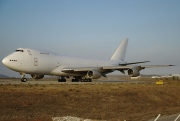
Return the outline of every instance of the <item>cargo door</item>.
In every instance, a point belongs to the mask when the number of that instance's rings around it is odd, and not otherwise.
[[[34,58],[34,66],[38,66],[38,58]]]

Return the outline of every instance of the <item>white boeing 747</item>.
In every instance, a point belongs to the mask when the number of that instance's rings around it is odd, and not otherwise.
[[[125,74],[125,70],[129,76],[134,77],[139,76],[141,70],[147,68],[160,67],[164,67],[173,66],[171,65],[159,65],[135,66],[131,64],[145,63],[150,61],[137,62],[131,63],[126,63],[125,61],[125,57],[128,41],[126,37],[120,44],[110,59],[104,61],[104,60],[87,59],[83,58],[71,57],[67,56],[63,56],[56,54],[50,52],[32,49],[26,48],[19,48],[14,52],[3,59],[2,62],[4,65],[10,69],[20,73],[22,76],[21,82],[26,82],[28,78],[25,78],[25,74],[29,74],[35,79],[40,79],[44,77],[44,75],[48,75],[59,76],[58,81],[61,82],[66,82],[66,78],[71,76],[72,78],[73,76],[72,82],[85,81],[92,81],[92,79],[96,79],[101,77],[102,76],[106,77],[106,74],[110,73],[116,70],[120,71],[121,73]]]

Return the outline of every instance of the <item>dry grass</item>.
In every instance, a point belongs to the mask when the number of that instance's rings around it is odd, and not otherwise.
[[[72,116],[91,119],[106,120],[115,120],[140,121],[145,121],[152,118],[157,116],[157,114],[170,115],[168,114],[180,113],[180,81],[166,81],[164,85],[146,84],[133,84],[129,83],[119,84],[108,83],[100,84],[71,85],[67,84],[57,85],[40,85],[36,84],[34,85],[30,84],[26,85],[0,85],[0,120],[7,121],[24,121],[51,121],[53,117],[68,116]]]

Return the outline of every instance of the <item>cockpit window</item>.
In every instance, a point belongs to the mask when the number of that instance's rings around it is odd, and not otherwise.
[[[16,50],[16,52],[25,52],[22,50]]]

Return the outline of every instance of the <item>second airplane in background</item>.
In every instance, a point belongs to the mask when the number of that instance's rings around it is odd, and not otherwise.
[[[165,65],[139,66],[131,65],[134,64],[149,62],[149,61],[138,62],[130,63],[126,63],[125,60],[125,56],[128,43],[128,39],[126,37],[121,43],[116,50],[110,59],[103,61],[105,60],[100,60],[81,58],[65,56],[60,55],[45,51],[38,50],[26,48],[19,48],[14,52],[3,59],[2,62],[4,65],[10,69],[20,73],[22,76],[21,82],[26,82],[25,74],[29,74],[35,79],[40,79],[44,77],[44,75],[48,75],[57,76],[61,77],[57,80],[60,82],[66,82],[66,77],[70,77],[71,76],[73,77],[72,82],[85,81],[91,81],[92,79],[96,79],[101,77],[102,76],[106,77],[106,73],[107,74],[117,70],[124,74],[125,74],[125,70],[129,76],[134,77],[139,76],[141,70],[147,68],[160,67],[164,67],[173,66],[171,65]]]

